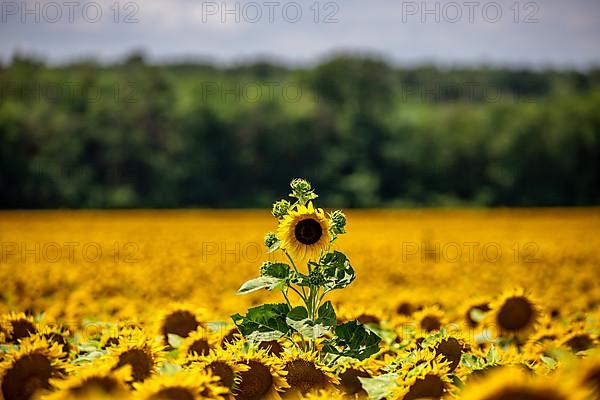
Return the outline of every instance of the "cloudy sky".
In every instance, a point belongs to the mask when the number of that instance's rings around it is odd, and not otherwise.
[[[356,52],[377,54],[399,64],[431,62],[447,65],[488,63],[517,66],[587,67],[600,64],[600,0],[500,0],[496,1],[456,0],[402,1],[398,0],[276,1],[265,0],[251,1],[147,0],[21,0],[9,1],[1,0],[0,59],[6,61],[16,52],[36,54],[55,64],[90,57],[105,61],[117,60],[133,50],[142,50],[150,59],[158,61],[177,59],[207,59],[224,63],[238,62],[251,58],[270,58],[289,63],[311,63],[340,52]]]

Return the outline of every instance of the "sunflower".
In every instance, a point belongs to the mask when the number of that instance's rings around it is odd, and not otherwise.
[[[417,362],[408,370],[405,364],[405,372],[399,376],[398,387],[394,392],[395,396],[391,397],[405,400],[424,399],[439,399],[452,393],[452,382],[449,376],[450,371],[447,362],[441,361],[442,356],[435,356],[434,360],[427,362]]]
[[[146,337],[142,329],[138,327],[130,325],[119,325],[108,329],[104,329],[100,338],[100,344],[102,348],[117,347],[124,342],[130,343],[135,342],[143,342]]]
[[[301,353],[294,349],[284,355],[283,359],[284,365],[284,370],[287,372],[286,379],[290,387],[289,394],[294,395],[304,395],[312,391],[317,391],[323,389],[333,389],[340,384],[338,377],[334,374],[334,370],[322,364],[318,360],[318,354],[315,352],[307,352]]]
[[[469,327],[474,328],[478,326],[484,318],[486,313],[490,311],[490,305],[488,300],[481,297],[477,297],[464,304],[461,309],[461,314],[463,314],[466,322]]]
[[[419,311],[414,314],[414,318],[418,323],[420,328],[426,332],[432,332],[437,331],[444,326],[445,322],[445,315],[443,311],[437,306],[428,306]]]
[[[0,399],[12,400],[13,399],[31,399],[36,392],[48,390],[52,389],[51,379],[61,376],[64,372],[60,359],[63,355],[60,344],[54,343],[50,343],[44,339],[32,339],[28,338],[22,340],[20,344],[20,349],[8,354],[7,358],[0,366]]]
[[[27,315],[23,313],[9,313],[11,314],[3,315],[0,319],[0,328],[3,332],[4,340],[7,343],[17,344],[20,339],[23,339],[35,334],[37,331],[33,317]]]
[[[593,333],[588,331],[582,326],[578,326],[571,329],[567,334],[562,337],[560,341],[560,345],[569,349],[574,353],[582,352],[590,349],[596,346],[598,342],[597,336]]]
[[[487,332],[490,328],[497,330],[501,337],[506,338],[513,338],[520,342],[536,333],[537,327],[541,312],[536,302],[521,289],[505,292],[497,301],[490,304],[490,310],[484,324],[483,329]]]
[[[593,395],[592,399],[600,399],[600,353],[596,351],[596,353],[579,363],[577,370],[578,380],[581,386],[589,388]]]
[[[280,393],[289,387],[284,377],[286,373],[280,360],[274,357],[268,356],[264,350],[258,350],[250,349],[244,356],[241,362],[249,368],[245,371],[240,372],[240,383],[233,391],[237,399],[250,400],[269,399],[276,400],[281,398]]]
[[[114,371],[109,363],[97,362],[93,364],[73,370],[71,375],[64,380],[55,379],[51,381],[58,390],[42,399],[44,400],[87,399],[92,395],[109,397],[109,396],[121,398],[129,393],[127,382],[131,380],[131,366],[127,365]]]
[[[189,400],[212,399],[220,399],[220,396],[226,392],[220,385],[216,384],[217,379],[209,373],[203,371],[189,370],[181,370],[173,374],[158,375],[151,378],[142,383],[133,384],[136,389],[135,400]]]
[[[188,357],[196,355],[199,356],[205,356],[209,354],[211,350],[216,350],[219,346],[219,336],[215,333],[205,328],[199,327],[198,329],[190,333],[184,340],[179,348],[180,355],[183,362]]]
[[[321,254],[328,246],[331,240],[330,227],[330,222],[321,208],[314,208],[312,202],[308,202],[308,206],[299,205],[289,211],[280,222],[277,233],[279,240],[281,240],[281,248],[285,250],[294,258],[298,260],[315,260],[319,258]]]
[[[491,372],[486,376],[467,385],[465,390],[462,394],[461,399],[466,400],[512,400],[516,399],[539,400],[583,400],[586,394],[571,382],[563,379],[554,379],[536,376],[528,373],[521,368],[503,367]]]
[[[236,325],[227,328],[221,332],[221,343],[220,341],[221,348],[226,349],[230,345],[234,345],[238,343],[243,337],[240,332]]]
[[[142,340],[138,340],[130,342],[123,341],[119,346],[110,348],[107,362],[111,364],[114,371],[126,365],[130,365],[132,369],[132,379],[136,382],[141,382],[148,378],[156,369],[162,361],[162,354],[163,347],[157,344],[144,336]]]
[[[185,339],[190,333],[191,333],[197,330],[198,328],[206,326],[204,321],[205,311],[183,304],[176,304],[169,307],[162,314],[158,320],[158,329],[163,339],[165,345],[169,345],[169,334],[173,334]]]
[[[342,362],[338,364],[337,370],[342,392],[352,396],[358,396],[363,397],[367,394],[364,390],[360,381],[359,378],[370,378],[374,376],[378,373],[379,365],[368,359],[360,361],[353,359],[346,359]]]
[[[42,338],[46,339],[50,343],[56,343],[60,345],[63,353],[62,359],[67,360],[76,354],[78,348],[71,342],[71,335],[69,331],[63,327],[59,325],[44,325],[40,330],[34,337]]]
[[[231,398],[234,390],[238,387],[241,380],[240,372],[247,371],[251,368],[241,361],[241,357],[239,352],[234,347],[230,346],[227,350],[217,349],[213,351],[207,356],[202,356],[194,355],[188,358],[188,364],[191,369],[197,369],[209,371],[214,376],[219,379],[215,382],[224,388],[226,388]]]
[[[442,356],[442,361],[447,361],[448,363],[449,372],[454,372],[459,367],[462,355],[469,347],[463,339],[457,338],[444,333],[437,336],[427,343],[427,346],[431,348],[436,354]]]

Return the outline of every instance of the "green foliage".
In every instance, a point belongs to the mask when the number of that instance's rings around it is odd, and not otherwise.
[[[121,65],[105,66],[83,63],[57,68],[21,58],[0,69],[0,187],[2,208],[237,207],[265,207],[275,195],[274,188],[286,185],[289,176],[303,175],[324,189],[319,198],[332,207],[433,206],[506,206],[600,205],[600,113],[600,73],[596,71],[529,71],[483,68],[478,69],[396,68],[379,60],[339,57],[308,69],[292,69],[264,63],[220,69],[209,65],[145,65],[142,60]],[[300,101],[292,102],[278,89],[269,97],[268,82],[276,82],[279,89],[291,83],[303,89]],[[243,93],[246,84],[262,87],[260,99],[251,102]],[[301,183],[292,191],[304,201],[314,197]],[[502,94],[497,99],[486,96],[485,85]],[[94,88],[100,88],[101,96],[95,99]],[[63,88],[57,97],[50,89]]]
[[[248,309],[246,317],[239,314],[232,315],[232,319],[240,331],[240,333],[250,340],[261,341],[269,341],[277,339],[289,333],[290,329],[286,322],[286,317],[290,310],[288,304],[267,304]]]
[[[326,340],[323,349],[327,353],[355,358],[362,360],[371,356],[379,351],[379,346],[380,338],[374,333],[368,330],[359,321],[351,321],[335,327],[333,339]]]

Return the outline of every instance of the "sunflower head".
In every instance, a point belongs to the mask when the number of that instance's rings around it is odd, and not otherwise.
[[[465,400],[512,400],[516,399],[539,400],[582,400],[585,395],[582,391],[571,382],[562,379],[558,380],[539,376],[525,372],[522,368],[506,367],[500,367],[474,382],[470,382],[460,397]]]
[[[29,399],[33,397],[36,392],[48,390],[52,388],[51,379],[62,376],[64,372],[60,359],[63,355],[60,345],[56,343],[50,343],[44,339],[37,338],[33,339],[26,338],[20,342],[20,349],[8,354],[7,358],[0,366],[0,398],[7,399]]]
[[[240,381],[233,391],[237,399],[255,400],[262,399],[280,399],[280,392],[289,387],[284,377],[286,373],[280,360],[274,357],[268,356],[264,350],[256,350],[250,349],[244,356],[241,363],[248,368],[244,371],[240,372]]]
[[[317,352],[310,352],[300,353],[297,351],[291,351],[283,356],[284,368],[287,374],[286,379],[290,387],[289,392],[305,395],[307,393],[324,389],[332,389],[340,383],[338,377],[334,374],[332,369],[322,364],[318,360]]]
[[[537,329],[538,322],[541,313],[539,308],[533,298],[520,289],[503,294],[497,301],[490,304],[490,313],[488,314],[486,326],[496,328],[501,336],[505,338],[514,338],[520,341],[534,334]]]
[[[169,374],[157,375],[147,380],[143,383],[138,383],[133,386],[136,388],[136,399],[143,400],[187,400],[216,399],[227,392],[216,383],[217,379],[209,373],[201,370],[181,370],[173,374]]]
[[[107,362],[111,364],[114,371],[129,365],[131,368],[132,380],[135,382],[140,382],[150,377],[162,361],[162,346],[158,345],[148,338],[144,338],[143,341],[130,343],[124,342],[118,346],[109,349],[110,351]]]
[[[176,335],[182,338],[186,338],[190,334],[199,328],[205,326],[203,315],[205,312],[184,304],[175,304],[166,309],[158,320],[158,329],[163,339],[164,344],[168,346],[169,344],[169,335],[171,334]]]
[[[58,390],[43,400],[85,399],[117,397],[122,398],[126,398],[129,392],[127,382],[131,380],[131,367],[127,366],[114,370],[109,363],[103,362],[96,362],[92,364],[73,369],[69,377],[65,379],[54,379],[52,382]]]
[[[3,331],[4,340],[8,343],[17,344],[20,339],[23,339],[35,334],[37,331],[34,318],[23,313],[11,313],[0,317],[0,330]]]
[[[243,362],[241,353],[234,347],[230,346],[227,350],[217,349],[206,356],[201,356],[195,355],[188,358],[189,364],[191,369],[196,369],[205,370],[217,378],[216,383],[224,388],[231,394],[237,389],[241,380],[240,372],[250,370],[249,366]]]
[[[293,209],[280,221],[278,229],[278,237],[281,241],[281,248],[287,251],[290,255],[298,260],[315,260],[319,258],[321,254],[328,246],[331,240],[330,227],[330,222],[322,209],[315,208],[310,201],[307,206],[302,205],[298,205]]]

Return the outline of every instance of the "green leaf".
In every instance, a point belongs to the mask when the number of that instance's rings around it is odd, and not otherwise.
[[[351,321],[342,325],[336,326],[333,339],[326,340],[323,349],[326,352],[343,356],[350,357],[362,360],[367,358],[379,351],[379,347],[380,337],[371,331],[367,330],[362,324],[357,321]]]
[[[168,334],[168,342],[170,346],[174,348],[178,348],[181,347],[182,344],[184,340],[185,339],[175,334]]]
[[[358,377],[364,390],[367,392],[369,399],[375,399],[377,400],[391,398],[394,389],[398,387],[398,382],[399,375],[395,373],[390,373],[386,374],[383,374],[373,378],[368,378]]]
[[[331,327],[335,327],[337,323],[336,315],[335,310],[331,301],[327,301],[326,303],[322,304],[319,308],[317,313],[318,317],[317,321],[327,326]]]
[[[332,253],[328,253],[321,257],[319,264],[320,264],[320,270],[325,278],[325,282],[323,286],[325,293],[335,289],[341,289],[346,287],[352,283],[357,276],[348,259],[343,253],[336,251]]]
[[[280,240],[279,240],[274,243],[274,244],[267,248],[269,253],[273,253],[274,252],[280,248],[281,242]]]
[[[281,279],[268,276],[261,276],[261,277],[249,280],[242,285],[238,290],[237,295],[247,294],[261,289],[266,289],[271,290],[276,287],[281,283]]]
[[[284,263],[265,263],[261,269],[261,276],[266,276],[281,279],[285,279],[290,277],[291,270],[290,266]]]
[[[317,312],[318,317],[315,321],[311,321],[308,316],[308,312],[306,308],[302,306],[294,307],[288,314],[286,320],[287,324],[295,330],[304,336],[312,339],[322,337],[336,325],[336,315],[330,300],[321,306]]]
[[[240,331],[242,335],[249,340],[260,341],[268,341],[277,339],[285,335],[290,331],[290,327],[286,324],[286,317],[290,310],[289,306],[285,303],[281,304],[267,304],[249,309],[246,316],[242,316],[238,313],[231,316],[233,321]]]

